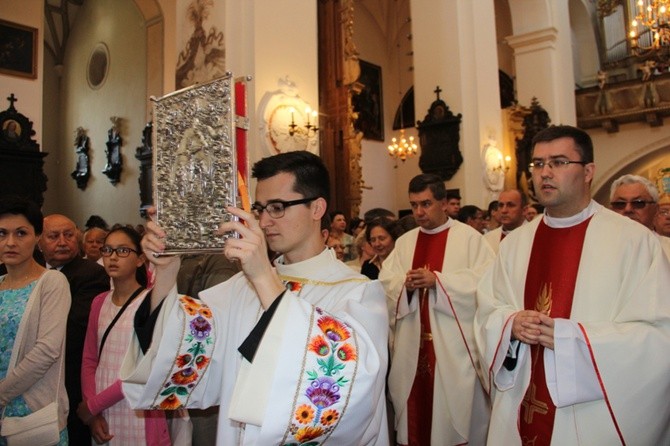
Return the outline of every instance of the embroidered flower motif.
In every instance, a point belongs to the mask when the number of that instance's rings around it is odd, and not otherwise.
[[[320,356],[325,356],[330,353],[330,348],[326,340],[320,335],[313,338],[310,343],[308,348],[315,353]]]
[[[293,281],[287,281],[286,283],[287,289],[291,291],[291,292],[298,293],[302,290],[303,284],[299,282]]]
[[[181,403],[180,401],[175,394],[172,394],[165,398],[159,405],[159,409],[164,410],[175,410],[181,407]]]
[[[353,345],[349,344],[342,344],[337,351],[337,355],[340,360],[344,361],[357,360],[357,355],[356,350]]]
[[[340,389],[338,384],[331,377],[319,377],[313,381],[307,389],[305,393],[312,403],[320,410],[328,407],[336,403],[340,398],[339,391]]]
[[[210,359],[203,355],[199,355],[201,356],[197,356],[195,360],[195,364],[198,370],[200,370],[207,366],[210,361]]]
[[[295,419],[301,424],[307,424],[311,422],[314,418],[315,411],[310,405],[304,404],[299,406],[295,413]]]
[[[189,353],[178,356],[175,362],[178,367],[183,367],[189,364],[192,360],[192,355],[190,355]]]
[[[202,307],[199,308],[198,313],[204,317],[210,319],[213,317],[211,310],[207,307],[202,306]]]
[[[215,337],[213,331],[212,311],[202,302],[185,295],[179,297],[179,304],[185,315],[183,334],[176,359],[173,365],[168,378],[162,387],[154,403],[156,407],[166,410],[170,410],[183,407],[192,391],[197,387],[201,376],[209,365],[215,342]],[[156,404],[158,397],[165,397],[160,403]]]
[[[343,416],[346,405],[346,395],[352,391],[349,385],[355,378],[357,366],[350,364],[358,359],[355,336],[352,328],[315,306],[314,314],[319,315],[312,319],[312,330],[307,340],[304,372],[306,380],[301,384],[300,391],[287,432],[290,441],[283,443],[283,446],[318,446],[332,432],[336,429]]]
[[[182,302],[182,306],[184,310],[187,314],[191,316],[195,316],[198,312],[198,310],[202,305],[189,296],[184,295],[180,299]]]
[[[318,437],[323,434],[323,428],[317,427],[306,426],[301,428],[296,432],[295,437],[300,443],[305,442],[313,439]]]
[[[191,321],[190,326],[191,330],[191,334],[199,341],[203,341],[209,336],[211,329],[211,325],[203,316],[198,316]]]
[[[322,425],[328,426],[335,423],[339,418],[339,413],[338,411],[333,409],[329,409],[324,412],[320,420]]]
[[[185,385],[194,382],[198,377],[196,370],[192,367],[188,367],[184,369],[177,372],[172,375],[172,381],[176,384],[181,385]]]
[[[323,316],[325,317],[320,318],[317,324],[326,336],[329,339],[336,342],[340,342],[345,340],[350,337],[349,331],[343,324],[332,317],[328,316]]]

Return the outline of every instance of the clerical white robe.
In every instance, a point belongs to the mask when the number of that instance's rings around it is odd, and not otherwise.
[[[662,248],[667,258],[670,260],[670,237],[666,237],[659,234],[657,234],[658,237],[661,243]]]
[[[476,286],[483,272],[493,259],[493,252],[478,232],[469,226],[451,219],[447,223],[434,231],[440,231],[450,228],[441,271],[433,271],[436,275],[436,286],[429,291],[429,314],[436,360],[431,440],[433,445],[453,445],[465,443],[478,444],[476,438],[471,438],[471,433],[482,442],[485,438],[489,410],[486,396],[478,378],[478,358],[473,337],[472,326],[476,303],[475,298]],[[402,236],[396,241],[395,248],[383,263],[379,278],[385,289],[392,317],[395,321],[395,332],[389,380],[389,390],[396,414],[395,423],[398,443],[407,444],[407,403],[416,373],[420,343],[420,324],[419,299],[417,293],[409,303],[404,283],[407,272],[411,269],[417,237],[422,228],[415,228]]]
[[[314,258],[290,265],[275,264],[281,279],[291,282],[263,336],[252,362],[243,358],[238,349],[258,322],[263,310],[254,291],[242,273],[221,284],[200,293],[201,300],[210,308],[200,306],[200,301],[178,296],[174,289],[163,304],[150,349],[143,356],[135,339],[124,361],[122,377],[124,392],[134,407],[169,408],[170,404],[194,408],[204,408],[220,404],[217,445],[297,445],[311,440],[315,446],[324,442],[335,445],[388,445],[384,389],[387,358],[388,317],[381,285],[353,272],[327,249]]]
[[[484,240],[488,242],[490,247],[496,254],[498,253],[502,235],[502,226],[499,227],[491,231],[490,231],[483,235]]]
[[[544,361],[548,389],[556,408],[551,445],[653,445],[670,444],[670,354],[670,267],[656,236],[638,223],[614,213],[592,201],[588,208],[568,225],[573,226],[593,215],[586,232],[574,293],[570,319],[555,319],[555,350],[545,349]],[[509,350],[512,321],[517,312],[524,309],[524,291],[529,258],[537,228],[543,218],[554,226],[545,215],[507,235],[493,266],[482,278],[477,294],[478,308],[475,323],[475,333],[493,400],[493,407],[487,445],[507,446],[521,444],[518,427],[519,409],[530,381],[530,350],[527,344],[520,343],[515,367],[510,371],[502,365]]]

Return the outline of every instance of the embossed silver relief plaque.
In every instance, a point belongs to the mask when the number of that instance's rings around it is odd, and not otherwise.
[[[219,224],[237,218],[226,211],[225,206],[237,206],[237,165],[233,126],[234,97],[232,93],[233,81],[232,74],[228,73],[223,77],[208,83],[186,88],[157,99],[153,98],[154,137],[154,187],[157,222],[167,233],[165,254],[221,252],[226,240],[235,234],[216,235]]]

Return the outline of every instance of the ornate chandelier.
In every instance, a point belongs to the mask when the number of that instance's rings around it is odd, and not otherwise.
[[[670,0],[638,0],[636,5],[637,9],[635,17],[631,22],[629,35],[631,42],[631,49],[635,55],[644,58],[655,59],[660,62],[667,60],[670,47]]]
[[[417,146],[414,142],[414,136],[405,137],[404,129],[401,127],[398,138],[393,137],[391,141],[392,143],[387,148],[391,157],[399,159],[404,162],[407,157],[411,157],[417,153]]]

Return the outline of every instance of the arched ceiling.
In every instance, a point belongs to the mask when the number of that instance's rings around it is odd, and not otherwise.
[[[70,30],[75,22],[77,13],[85,0],[45,0],[45,35],[44,39],[46,48],[52,55],[57,65],[62,64],[65,50],[69,36]],[[133,0],[136,6],[147,22],[161,17],[161,11],[157,0]]]
[[[57,65],[62,64],[65,49],[71,27],[75,20],[77,12],[85,0],[45,0],[45,34],[44,39],[46,48],[52,55]]]
[[[389,55],[397,53],[397,44],[401,42],[401,47],[408,47],[411,52],[411,42],[408,44],[411,39],[411,35],[410,14],[410,0],[355,0],[355,15],[362,14],[369,16],[370,20],[375,24],[378,33],[382,36],[387,43],[386,51]]]

